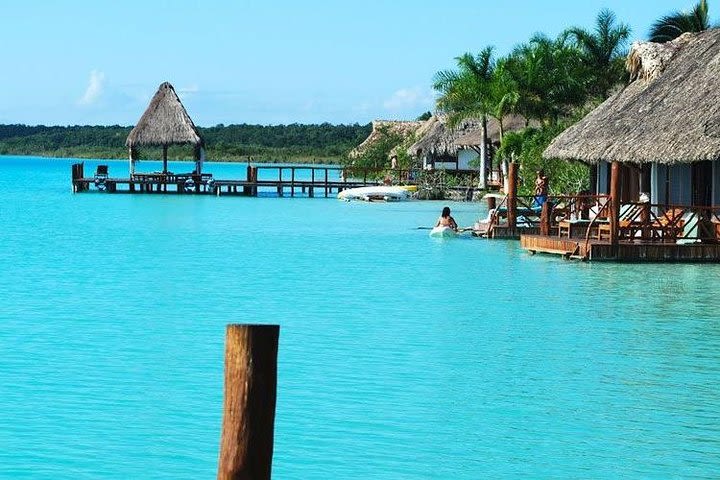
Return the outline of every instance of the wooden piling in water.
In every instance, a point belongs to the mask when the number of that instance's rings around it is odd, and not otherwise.
[[[509,182],[507,196],[507,213],[508,227],[511,229],[515,229],[517,224],[517,195],[518,165],[515,161],[509,164],[509,170],[508,174],[509,178]]]
[[[277,359],[279,332],[279,325],[228,325],[226,333],[225,366],[224,408],[217,480],[269,480],[271,476],[277,382]]]

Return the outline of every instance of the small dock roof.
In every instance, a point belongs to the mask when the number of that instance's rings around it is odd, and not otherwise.
[[[132,148],[142,146],[164,146],[176,144],[188,144],[197,147],[203,146],[204,142],[198,130],[182,104],[173,87],[169,82],[164,82],[159,87],[143,115],[127,137],[126,146]]]

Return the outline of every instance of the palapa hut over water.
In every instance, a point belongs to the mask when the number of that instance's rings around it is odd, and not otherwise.
[[[163,173],[167,173],[167,150],[169,145],[190,145],[194,147],[195,169],[195,174],[201,174],[204,160],[204,142],[198,130],[182,104],[172,85],[168,82],[164,82],[160,86],[143,115],[127,137],[126,144],[129,150],[130,176],[134,175],[137,156],[137,148],[150,146],[157,147],[162,147]]]
[[[649,194],[652,204],[720,205],[720,78],[720,30],[715,29],[697,34],[686,34],[668,43],[658,44],[647,42],[634,44],[626,62],[632,82],[620,92],[606,101],[580,121],[557,137],[544,152],[544,157],[583,161],[593,166],[592,188],[596,193],[608,193],[610,186],[610,163],[619,162],[622,201],[637,201],[641,192]]]
[[[579,160],[591,165],[591,184],[594,195],[577,198],[576,202],[551,198],[542,206],[547,222],[542,235],[521,235],[522,246],[531,251],[544,251],[579,257],[639,261],[720,261],[720,30],[714,29],[700,33],[686,34],[666,44],[634,43],[627,60],[631,83],[553,140],[542,156],[549,159]],[[553,201],[565,206],[560,211],[555,209]],[[578,232],[585,241],[576,241]]]

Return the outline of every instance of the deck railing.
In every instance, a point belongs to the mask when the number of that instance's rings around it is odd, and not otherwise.
[[[653,204],[648,202],[624,202],[619,205],[616,225],[618,242],[667,243],[718,243],[720,239],[720,207]],[[544,235],[566,237],[584,238],[587,244],[590,240],[612,241],[611,218],[613,210],[611,199],[605,195],[574,195],[570,196],[550,196],[541,215],[541,231]],[[545,220],[547,228],[543,229],[542,224]],[[522,214],[518,209],[518,216]]]
[[[670,243],[717,243],[720,236],[720,207],[667,205],[631,202],[621,204],[618,222],[618,237],[620,241],[633,241]]]

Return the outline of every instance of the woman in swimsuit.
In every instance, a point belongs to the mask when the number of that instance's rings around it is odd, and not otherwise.
[[[454,219],[450,214],[450,207],[444,207],[436,225],[436,227],[441,226],[451,227],[450,228],[456,231],[458,230],[458,226]]]

